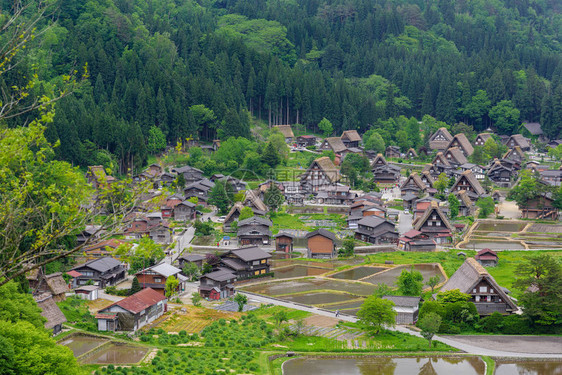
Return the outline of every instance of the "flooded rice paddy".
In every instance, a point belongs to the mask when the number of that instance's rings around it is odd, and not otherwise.
[[[523,361],[511,362],[497,361],[496,366],[495,375],[510,375],[514,374],[535,375],[557,375],[562,374],[562,362],[558,361]]]
[[[310,292],[316,290],[332,290],[346,292],[353,294],[353,295],[368,296],[373,293],[375,286],[364,283],[325,279],[321,278],[315,278],[311,279],[303,279],[272,282],[242,287],[241,289],[254,293],[272,296],[279,296],[291,293],[295,293]]]
[[[148,348],[134,346],[123,344],[111,344],[97,352],[94,353],[85,360],[85,363],[92,364],[131,364],[136,363],[142,360],[148,351]]]
[[[475,230],[478,231],[502,232],[519,232],[528,224],[524,223],[504,223],[484,222],[480,222]]]
[[[273,269],[275,279],[283,279],[299,277],[320,275],[330,271],[330,269],[317,267],[313,267],[301,265],[296,265],[292,266],[287,266]]]
[[[331,278],[341,279],[358,280],[382,271],[388,268],[376,267],[362,266],[339,272],[330,276]]]
[[[399,266],[383,271],[361,280],[362,281],[374,284],[385,284],[391,287],[394,287],[397,279],[400,275],[403,270],[409,270],[411,266],[406,265],[404,266]],[[413,268],[421,273],[424,279],[424,283],[428,281],[432,277],[437,275],[440,277],[440,281],[444,281],[445,277],[441,271],[437,264],[418,264],[413,266]]]
[[[332,293],[326,292],[322,292],[320,293],[310,293],[295,295],[289,295],[282,298],[288,301],[304,304],[311,305],[328,304],[345,301],[348,301],[357,297],[347,294]]]
[[[526,248],[518,241],[497,241],[475,240],[471,240],[461,246],[462,248],[467,249],[479,250],[487,248],[494,250],[523,250]]]
[[[281,280],[277,281],[267,281],[240,288],[246,291],[269,296],[296,303],[321,307],[332,311],[339,310],[354,316],[365,298],[373,293],[377,285],[383,283],[391,287],[396,287],[395,283],[402,271],[413,268],[421,273],[426,283],[430,277],[438,275],[443,282],[446,278],[438,264],[429,264],[403,265],[389,267],[382,267],[360,266],[339,272],[327,277],[321,276],[330,269],[322,269],[318,267],[306,266],[298,264],[275,269],[275,277]],[[283,280],[290,277],[294,279],[289,280]],[[296,279],[299,275],[303,278]],[[314,275],[318,271],[318,275]]]
[[[142,360],[148,351],[147,348],[131,345],[112,342],[108,339],[91,335],[81,334],[72,334],[58,342],[63,345],[71,349],[75,357],[81,357],[80,362],[91,364],[130,364],[137,363]]]
[[[453,374],[458,375],[481,375],[485,373],[485,364],[479,357],[393,357],[382,356],[378,357],[348,358],[301,358],[291,359],[283,364],[283,375],[317,374],[330,375],[358,375],[373,374],[396,375],[428,374],[445,375]]]
[[[104,339],[97,337],[85,335],[76,335],[71,335],[60,341],[60,344],[66,346],[71,349],[75,357],[78,357],[108,341]]]

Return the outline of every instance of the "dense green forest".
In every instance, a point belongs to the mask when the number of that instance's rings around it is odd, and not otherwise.
[[[523,120],[540,121],[549,137],[558,137],[562,129],[562,45],[562,7],[557,0],[308,0],[89,0],[66,0],[57,2],[43,23],[52,25],[35,40],[22,64],[4,77],[3,87],[34,71],[46,85],[56,83],[60,76],[76,68],[81,73],[87,68],[89,80],[57,104],[55,122],[47,131],[49,141],[61,141],[56,150],[58,157],[78,165],[106,163],[111,157],[118,160],[121,172],[144,165],[148,154],[159,151],[163,136],[170,146],[187,137],[209,140],[234,136],[251,137],[250,125],[252,117],[270,124],[300,123],[313,132],[322,118],[331,120],[336,135],[347,129],[385,128],[389,118],[431,116],[450,125],[462,122],[478,131],[490,126],[507,135],[517,130]],[[10,125],[18,125],[30,120],[22,115]],[[2,1],[4,10],[9,10],[11,1]]]

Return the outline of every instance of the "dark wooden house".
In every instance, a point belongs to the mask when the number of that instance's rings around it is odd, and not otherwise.
[[[189,166],[185,166],[183,167],[174,168],[173,167],[172,172],[176,173],[177,175],[182,174],[185,180],[186,185],[192,184],[193,183],[204,179],[204,175],[202,171],[196,168]]]
[[[284,232],[280,232],[274,236],[276,245],[275,249],[279,252],[293,252],[293,242],[295,237],[291,234]]]
[[[103,257],[105,258],[91,260],[85,263],[71,269],[81,274],[74,279],[75,284],[73,287],[85,285],[91,280],[94,284],[103,288],[114,285],[126,277],[126,273],[124,265],[119,261],[110,257]]]
[[[235,274],[238,280],[243,280],[255,276],[263,275],[270,272],[269,258],[271,258],[271,254],[263,250],[256,246],[253,246],[230,251],[221,256],[220,266],[228,269]]]
[[[312,135],[303,135],[297,137],[297,146],[299,147],[303,147],[314,146],[316,142],[316,137]]]
[[[386,150],[385,151],[385,157],[388,158],[399,158],[401,157],[400,148],[401,147],[389,145],[391,146],[387,146]]]
[[[225,269],[221,269],[210,273],[204,274],[200,279],[199,293],[203,298],[207,298],[211,300],[218,300],[224,298],[228,298],[234,295],[234,283],[236,280],[236,275],[229,270]]]
[[[179,267],[182,271],[186,265],[190,264],[194,264],[200,269],[202,269],[205,258],[204,256],[197,254],[184,254],[186,255],[181,255],[178,259]]]
[[[357,222],[358,227],[355,231],[355,238],[362,241],[375,244],[392,243],[397,243],[399,236],[394,224],[386,219],[371,215],[372,216],[367,216]]]
[[[243,220],[238,223],[238,229],[237,236],[239,245],[245,246],[248,245],[252,245],[261,246],[270,244],[271,236],[272,234],[270,229],[272,225],[272,222],[266,218],[254,216],[250,218]]]
[[[513,179],[517,176],[516,171],[506,166],[496,159],[492,164],[488,170],[487,173],[488,178],[498,186],[507,188],[511,186]]]
[[[549,191],[548,193],[543,193],[537,197],[528,201],[526,207],[519,207],[521,213],[521,217],[525,219],[536,219],[553,220],[557,220],[559,216],[559,210],[553,206],[554,199],[552,195]]]

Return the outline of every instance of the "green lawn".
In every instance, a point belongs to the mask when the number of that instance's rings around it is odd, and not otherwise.
[[[402,251],[376,254],[366,256],[366,263],[383,263],[388,260],[392,261],[396,264],[429,263],[441,263],[448,277],[450,277],[463,262],[461,258],[457,257],[458,250],[451,250],[447,252],[406,252]],[[488,272],[492,275],[499,285],[511,289],[515,278],[515,271],[518,265],[525,261],[525,257],[541,254],[548,254],[562,260],[562,250],[554,250],[550,251],[506,251],[498,252],[499,259],[499,263],[497,267],[487,267]],[[474,256],[477,252],[470,250],[462,250],[469,256]],[[518,291],[512,291],[517,296]]]
[[[463,262],[463,259],[457,256],[458,251],[454,250],[446,252],[409,252],[401,251],[375,254],[366,256],[366,263],[378,263],[383,264],[387,261],[392,261],[396,264],[432,263],[440,263],[448,276],[450,277]],[[473,256],[476,252],[468,250],[462,250],[469,256]]]

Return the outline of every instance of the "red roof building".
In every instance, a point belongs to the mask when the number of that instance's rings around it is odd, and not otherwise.
[[[98,321],[98,330],[103,331],[136,331],[161,316],[167,309],[167,298],[160,293],[150,288],[146,288],[126,298],[98,311],[96,318]]]
[[[483,266],[486,267],[490,267],[497,266],[499,258],[498,257],[496,252],[490,249],[486,248],[479,251],[474,258]]]

